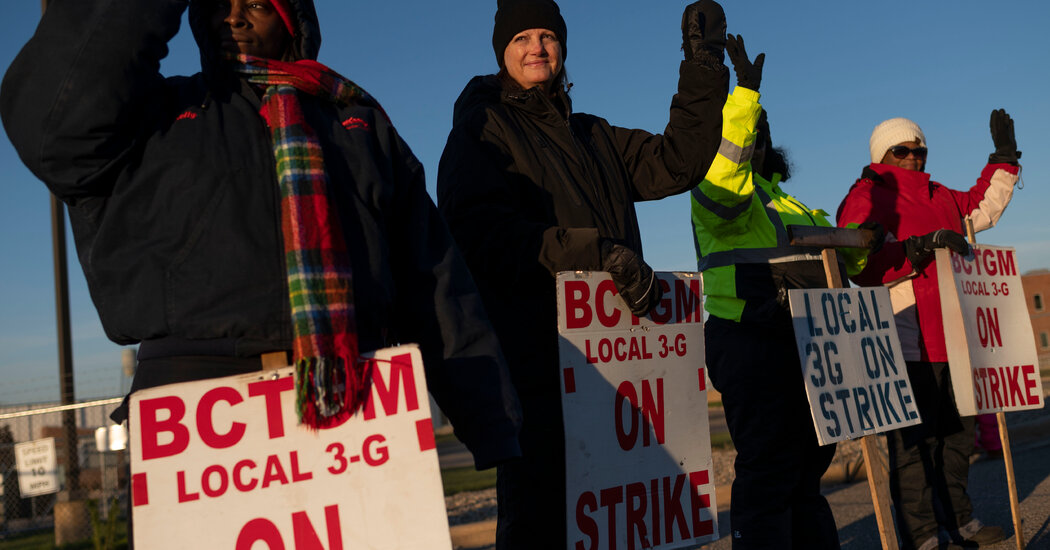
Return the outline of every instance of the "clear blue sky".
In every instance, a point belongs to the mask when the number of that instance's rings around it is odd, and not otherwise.
[[[1015,120],[1025,183],[997,227],[979,236],[983,242],[1016,247],[1022,270],[1050,267],[1050,171],[1049,34],[1050,4],[1043,0],[962,1],[942,0],[889,3],[840,1],[724,1],[730,32],[744,35],[750,53],[767,52],[761,101],[769,111],[774,142],[788,149],[796,172],[785,188],[810,206],[832,212],[868,160],[868,139],[875,124],[894,115],[911,118],[923,127],[931,147],[928,169],[934,179],[956,189],[972,185],[993,147],[988,132],[989,112],[1004,107]],[[317,0],[324,38],[320,60],[364,87],[379,99],[425,167],[432,196],[439,158],[451,125],[452,104],[470,77],[497,69],[490,39],[496,0],[398,1]],[[661,131],[667,121],[667,107],[676,87],[681,38],[678,24],[686,1],[561,0],[568,29],[568,59],[575,110],[603,116],[615,125]],[[48,193],[22,165],[4,135],[0,140],[3,198],[0,205],[0,405],[58,399],[57,363]],[[74,363],[78,399],[119,395],[128,388],[120,376],[120,347],[105,340],[69,240]],[[659,270],[695,270],[687,197],[681,196],[639,206],[646,259]],[[0,69],[4,70],[33,31],[41,13],[39,0],[6,0],[0,24]],[[199,54],[185,25],[161,69],[168,75],[196,72]]]

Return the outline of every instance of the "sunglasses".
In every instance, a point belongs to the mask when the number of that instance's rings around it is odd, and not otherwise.
[[[901,145],[890,147],[889,151],[896,159],[905,159],[910,152],[917,160],[923,160],[927,157],[928,149],[924,147],[911,148]]]

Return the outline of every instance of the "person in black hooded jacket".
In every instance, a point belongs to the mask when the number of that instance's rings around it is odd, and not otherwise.
[[[275,166],[277,130],[311,132],[312,162],[323,165],[326,190],[312,197],[330,207],[330,238],[343,243],[335,248],[340,271],[341,297],[324,305],[349,313],[350,330],[332,330],[355,341],[361,353],[401,343],[420,343],[428,386],[481,469],[520,454],[517,439],[520,411],[498,343],[466,266],[425,189],[423,169],[379,107],[365,92],[314,61],[320,45],[319,27],[312,0],[52,0],[36,32],[6,72],[0,94],[0,110],[7,133],[27,166],[69,207],[80,262],[107,336],[119,345],[141,343],[132,391],[160,385],[260,370],[263,354],[298,350],[301,329],[293,327],[289,284],[292,259],[281,210],[302,196],[286,196]],[[188,77],[161,77],[159,65],[188,5],[190,23],[201,52],[202,72]],[[278,78],[271,66],[278,57],[307,84],[295,84],[291,96],[303,115],[286,124],[266,109],[282,86],[257,85],[253,78]]]
[[[725,19],[720,5],[708,0],[689,5],[682,19],[686,62],[681,64],[678,94],[672,100],[670,121],[662,135],[612,126],[601,117],[573,112],[565,87],[566,26],[557,4],[550,0],[501,0],[496,13],[492,42],[500,74],[473,77],[455,103],[453,126],[438,168],[438,201],[478,285],[508,361],[524,413],[521,439],[524,457],[499,468],[497,548],[550,548],[565,542],[564,439],[560,403],[555,275],[564,270],[609,270],[618,291],[636,315],[645,315],[660,299],[660,289],[642,258],[641,241],[634,206],[635,201],[660,199],[690,189],[703,179],[720,145],[721,110],[727,96],[728,72],[724,65]]]

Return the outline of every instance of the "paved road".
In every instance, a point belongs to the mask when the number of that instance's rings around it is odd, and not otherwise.
[[[1018,436],[1012,447],[1024,537],[1028,550],[1050,550],[1050,411],[1043,409],[1042,418],[1010,429],[1011,438]],[[839,537],[843,550],[865,550],[881,548],[869,490],[866,481],[828,487],[824,491],[832,507],[839,530]],[[1010,537],[1005,541],[986,548],[990,550],[1012,550],[1017,548],[1003,460],[982,459],[971,465],[969,490],[976,516],[986,523],[1002,526]],[[720,541],[702,547],[711,550],[730,550],[728,509],[719,514]],[[1008,423],[1012,415],[1024,413],[1007,413]]]

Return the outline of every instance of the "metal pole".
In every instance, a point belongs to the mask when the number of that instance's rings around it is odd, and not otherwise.
[[[68,279],[65,231],[65,213],[63,204],[51,194],[51,212],[56,308],[59,365],[60,399],[61,404],[67,405],[75,403],[71,337],[70,332]],[[75,413],[71,410],[63,411],[62,420],[64,439],[67,480],[67,489],[72,493],[79,491],[79,467]],[[46,10],[48,0],[41,0],[42,15]]]

